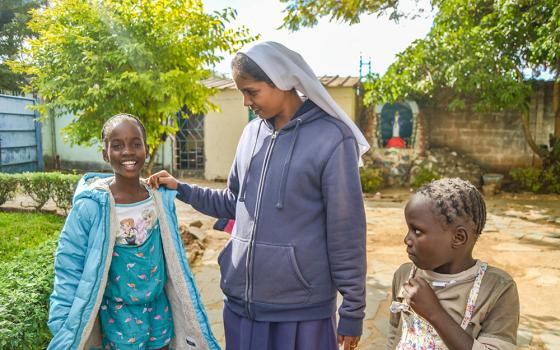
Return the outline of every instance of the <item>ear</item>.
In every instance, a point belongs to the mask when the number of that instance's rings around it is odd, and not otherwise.
[[[460,225],[455,228],[452,241],[452,247],[454,248],[458,248],[467,244],[469,239],[468,231],[467,231],[466,227]]]
[[[109,159],[107,151],[105,147],[103,147],[102,152],[102,154],[104,161],[108,163],[109,161]]]

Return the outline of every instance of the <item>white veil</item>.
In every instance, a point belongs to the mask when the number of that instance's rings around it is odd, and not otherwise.
[[[269,41],[262,42],[241,51],[254,61],[267,75],[278,88],[282,90],[288,90],[295,89],[307,97],[327,113],[332,116],[344,122],[352,131],[357,141],[359,149],[359,166],[363,165],[362,159],[362,155],[367,152],[370,146],[362,133],[356,125],[340,107],[328,93],[324,87],[317,78],[311,68],[299,54],[287,48],[283,45],[276,42]]]

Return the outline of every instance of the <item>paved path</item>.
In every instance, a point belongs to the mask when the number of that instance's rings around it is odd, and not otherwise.
[[[486,229],[477,244],[475,253],[478,257],[511,273],[518,284],[521,302],[521,322],[519,334],[520,349],[560,349],[560,305],[557,301],[560,297],[560,268],[558,264],[560,260],[560,233],[557,225],[540,224],[505,216],[489,214]],[[405,230],[402,203],[376,202],[367,201],[366,206],[368,229],[367,241],[368,261],[367,290],[367,304],[363,335],[360,350],[384,349],[388,326],[388,310],[392,277],[394,271],[402,263],[408,261],[402,241]],[[219,287],[219,269],[217,263],[217,256],[229,237],[227,234],[211,229],[214,219],[201,215],[185,204],[177,203],[179,220],[186,223],[198,220],[203,222],[203,229],[207,230],[207,249],[202,259],[193,269],[216,336],[222,345],[224,344],[222,317],[223,297]]]

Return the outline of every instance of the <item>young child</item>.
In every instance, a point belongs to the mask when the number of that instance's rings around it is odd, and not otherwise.
[[[432,182],[418,190],[406,205],[405,214],[408,230],[404,240],[411,263],[404,264],[394,273],[388,349],[511,349],[515,349],[517,329],[519,321],[519,303],[516,285],[512,278],[504,271],[473,258],[472,253],[475,244],[485,225],[486,215],[484,198],[470,182],[459,179],[443,179]]]
[[[114,174],[86,174],[78,185],[71,210],[61,233],[55,261],[55,280],[50,302],[48,325],[54,336],[47,349],[135,349],[220,349],[211,330],[191,273],[179,235],[174,203],[176,192],[164,189],[154,192],[141,181],[140,173],[148,154],[145,126],[135,117],[127,114],[119,114],[112,117],[104,124],[102,132],[103,158],[112,167]]]

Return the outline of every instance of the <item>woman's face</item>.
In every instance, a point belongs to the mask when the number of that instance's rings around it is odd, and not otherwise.
[[[251,108],[255,114],[264,119],[268,119],[279,115],[285,107],[285,102],[287,97],[290,92],[281,90],[268,84],[268,83],[247,78],[242,76],[235,71],[234,70],[233,75],[234,80],[239,91],[243,94],[244,106]]]

